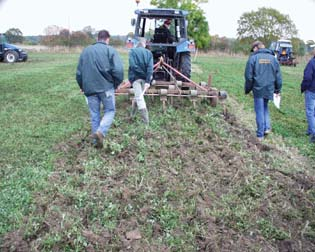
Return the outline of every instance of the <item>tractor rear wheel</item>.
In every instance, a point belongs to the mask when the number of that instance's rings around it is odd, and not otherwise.
[[[190,79],[191,75],[191,57],[190,52],[183,52],[185,53],[181,53],[180,60],[180,72],[188,78]]]

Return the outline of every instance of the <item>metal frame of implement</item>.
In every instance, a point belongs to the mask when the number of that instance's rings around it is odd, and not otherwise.
[[[160,61],[155,64],[153,68],[154,72],[162,68],[164,70],[171,76],[171,81],[165,81],[153,80],[153,85],[143,94],[146,96],[159,96],[161,101],[163,102],[163,108],[165,111],[167,99],[170,98],[170,102],[173,103],[173,97],[185,97],[190,99],[193,103],[194,107],[196,106],[196,102],[198,98],[210,99],[210,106],[216,106],[219,99],[226,99],[228,94],[224,91],[219,91],[215,88],[211,87],[211,76],[209,74],[208,83],[204,82],[198,84],[193,81],[165,62],[161,56]],[[116,91],[116,95],[133,95],[134,93],[132,88],[130,88],[131,84],[129,82],[125,82],[119,86],[119,87]],[[174,73],[179,76],[186,81],[179,81],[174,77]],[[132,99],[133,104],[135,99]]]

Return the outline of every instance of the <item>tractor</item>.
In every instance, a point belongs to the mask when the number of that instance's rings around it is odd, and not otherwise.
[[[177,70],[189,79],[191,76],[191,55],[190,53],[195,51],[195,45],[194,41],[188,39],[187,28],[188,23],[186,18],[188,14],[188,11],[173,9],[158,9],[150,9],[136,10],[135,13],[138,17],[132,20],[132,23],[135,27],[134,39],[132,39],[130,44],[133,46],[137,44],[139,37],[146,37],[149,42],[147,46],[153,54],[154,62],[155,63],[159,62],[162,56],[164,62]],[[153,79],[158,80],[170,81],[173,74],[176,79],[184,79],[176,73],[172,73],[173,71],[168,72],[163,69],[158,69],[154,74]],[[162,28],[163,24],[166,20],[170,22],[169,32],[172,38],[173,39],[168,38],[164,28]]]
[[[0,34],[0,61],[2,61],[6,63],[11,63],[23,61],[26,61],[28,57],[27,53],[22,49],[14,45],[10,44],[7,43],[6,40],[5,36],[2,34]]]
[[[269,48],[271,50],[274,52],[276,57],[281,65],[294,66],[295,68],[297,63],[293,53],[293,49],[292,44],[290,40],[286,40],[282,39],[283,40],[280,40],[272,42]]]
[[[145,95],[152,96],[160,96],[164,107],[168,97],[189,97],[191,101],[195,104],[196,98],[210,98],[210,105],[216,106],[218,99],[225,99],[227,96],[226,92],[217,90],[211,87],[211,75],[208,79],[208,83],[205,82],[197,83],[191,80],[191,53],[195,52],[195,44],[193,40],[188,38],[187,28],[188,24],[187,17],[189,13],[185,10],[161,8],[153,8],[151,9],[139,9],[135,10],[136,18],[131,19],[131,25],[135,27],[133,38],[128,38],[126,42],[126,47],[130,49],[137,46],[140,37],[145,37],[147,42],[146,48],[152,52],[154,62],[153,85],[146,91]],[[130,92],[128,84],[123,84],[116,92],[116,94],[125,94]],[[163,26],[167,20],[170,28],[166,31]]]

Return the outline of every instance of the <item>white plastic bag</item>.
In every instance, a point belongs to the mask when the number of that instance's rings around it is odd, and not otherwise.
[[[273,100],[274,104],[277,109],[280,109],[280,104],[281,98],[280,94],[274,94]]]

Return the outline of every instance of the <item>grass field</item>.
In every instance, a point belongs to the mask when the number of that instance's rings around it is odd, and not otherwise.
[[[252,98],[243,94],[243,73],[247,58],[209,55],[200,55],[193,63],[193,79],[197,82],[208,79],[208,73],[213,76],[213,86],[228,91],[229,99],[215,108],[202,101],[195,110],[188,101],[177,101],[164,112],[159,100],[148,100],[151,122],[147,130],[138,119],[132,123],[128,118],[129,100],[123,97],[117,98],[117,112],[114,124],[105,140],[105,148],[101,151],[94,149],[87,144],[90,126],[87,107],[75,81],[75,70],[79,54],[43,53],[30,53],[29,62],[16,64],[0,64],[0,176],[0,251],[7,251],[143,251],[291,251],[313,251],[315,244],[315,220],[314,205],[315,199],[314,154],[315,148],[305,135],[306,123],[300,85],[305,62],[301,62],[296,68],[282,67],[283,81],[282,102],[280,111],[270,105],[273,133],[262,143],[256,142]],[[127,71],[127,53],[121,54]]]

